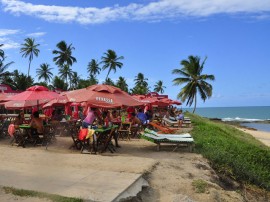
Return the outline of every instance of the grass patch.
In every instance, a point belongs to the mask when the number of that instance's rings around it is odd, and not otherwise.
[[[191,119],[194,127],[191,133],[195,141],[195,151],[200,153],[210,161],[211,165],[217,172],[230,177],[240,182],[251,184],[258,186],[269,191],[270,189],[270,149],[252,136],[224,123],[217,123],[193,114],[188,113],[188,115]]]
[[[205,182],[205,181],[201,179],[196,179],[198,180],[194,180],[192,183],[192,185],[195,189],[195,192],[198,193],[205,193],[208,186],[207,182]]]
[[[51,194],[40,192],[29,190],[18,189],[11,187],[3,187],[3,189],[5,192],[6,193],[11,193],[11,194],[23,197],[35,197],[48,199],[54,202],[83,202],[83,200],[78,198],[66,197],[54,194]]]

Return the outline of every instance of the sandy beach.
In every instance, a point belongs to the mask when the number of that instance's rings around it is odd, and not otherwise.
[[[244,128],[238,128],[238,129],[251,135],[257,139],[259,140],[266,145],[270,147],[270,132],[267,132],[250,129]]]
[[[45,163],[39,162],[40,166],[50,165],[51,169],[61,166],[72,169],[79,168],[84,168],[91,165],[89,162],[96,162],[93,169],[100,170],[105,170],[109,168],[117,172],[134,172],[143,173],[150,186],[142,191],[137,197],[129,201],[215,201],[219,199],[223,201],[243,201],[243,198],[238,192],[223,189],[218,177],[209,165],[207,160],[200,155],[195,153],[190,153],[186,147],[180,148],[173,152],[171,146],[164,146],[160,152],[156,152],[156,145],[145,140],[139,139],[134,139],[130,141],[120,141],[121,147],[116,153],[112,154],[107,152],[101,155],[80,154],[77,150],[69,150],[68,148],[72,142],[69,137],[59,137],[56,143],[50,146],[49,151],[44,151],[44,148],[38,147],[21,148],[9,146],[7,141],[0,140],[0,150],[3,155],[0,156],[1,162],[6,162],[7,165],[12,164],[13,168],[6,167],[2,165],[1,169],[11,170],[14,172],[24,170],[24,172],[32,172],[32,168],[36,165],[39,159],[46,159]],[[18,201],[26,201],[30,202],[35,201],[41,202],[49,200],[44,199],[20,197],[9,194],[5,194],[0,188],[0,200],[9,202]],[[198,193],[193,183],[198,180],[203,180],[207,184],[205,193]],[[155,165],[150,168],[148,166],[152,164]],[[143,170],[145,166],[149,169]],[[65,159],[63,162],[61,159]]]
[[[149,184],[149,187],[145,188],[138,196],[126,201],[204,201],[229,201],[236,202],[248,200],[249,201],[264,201],[262,200],[254,199],[253,196],[247,194],[245,198],[238,192],[227,189],[220,178],[210,166],[207,160],[198,154],[188,152],[186,147],[180,148],[173,152],[170,146],[164,146],[160,152],[156,152],[156,145],[143,139],[134,139],[130,141],[120,141],[121,146],[116,153],[112,154],[108,152],[98,155],[80,154],[77,150],[68,149],[72,142],[69,137],[58,137],[58,141],[49,147],[49,151],[45,151],[43,147],[29,147],[25,148],[10,146],[7,140],[0,140],[0,151],[2,154],[0,157],[1,162],[6,162],[6,165],[13,164],[12,172],[24,170],[24,172],[32,172],[32,168],[38,163],[40,167],[50,165],[51,170],[63,166],[69,169],[85,168],[90,166],[94,169],[99,170],[107,170],[108,168],[116,172],[142,173]],[[48,199],[20,197],[5,193],[0,188],[0,201],[15,202],[15,201],[38,202],[44,202]],[[241,130],[252,135],[268,145],[270,142],[269,133],[242,128]],[[203,180],[206,184],[204,193],[199,193],[194,184],[199,180]],[[8,170],[12,169],[4,165],[0,168]],[[233,182],[236,189],[239,185],[235,182]],[[90,162],[96,162],[94,168]],[[47,159],[43,162],[37,159]],[[144,170],[145,166],[148,170]]]

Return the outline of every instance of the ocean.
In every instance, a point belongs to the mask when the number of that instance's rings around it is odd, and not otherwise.
[[[222,120],[223,121],[237,121],[241,122],[241,125],[257,129],[258,130],[263,131],[270,132],[270,125],[269,123],[265,123],[265,121],[270,121],[270,106],[251,106],[249,107],[216,107],[196,108],[196,109],[195,113],[203,117],[212,118],[217,118]],[[194,108],[181,108],[185,111],[186,110],[192,113],[193,109]]]

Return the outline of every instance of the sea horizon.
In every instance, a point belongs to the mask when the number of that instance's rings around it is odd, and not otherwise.
[[[234,121],[240,122],[242,124],[241,125],[257,129],[258,130],[263,131],[270,132],[270,123],[269,125],[270,117],[270,106],[242,106],[238,107],[234,106],[236,107],[200,107],[196,108],[195,113],[196,114],[200,115],[200,116],[212,119],[220,119],[225,122]],[[194,108],[182,108],[182,110],[192,112]]]

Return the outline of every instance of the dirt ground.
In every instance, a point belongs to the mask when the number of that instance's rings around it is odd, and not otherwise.
[[[176,202],[181,201],[185,202],[200,201],[204,202],[219,201],[237,202],[242,201],[267,201],[267,198],[257,198],[248,193],[243,196],[240,192],[239,184],[232,182],[233,188],[229,186],[224,187],[221,179],[209,165],[208,161],[200,155],[195,153],[190,153],[186,147],[180,148],[173,152],[173,146],[162,146],[161,151],[157,152],[155,144],[141,139],[133,139],[130,141],[120,141],[121,148],[117,149],[117,152],[112,154],[108,152],[96,155],[86,154],[79,154],[79,151],[69,148],[72,143],[71,137],[57,137],[57,141],[49,146],[49,152],[54,152],[55,161],[59,160],[61,154],[77,154],[82,157],[89,156],[89,158],[102,158],[113,161],[115,169],[132,172],[132,169],[127,164],[123,164],[123,157],[128,157],[129,161],[137,160],[138,158],[142,158],[142,161],[155,161],[155,165],[150,170],[144,171],[144,177],[148,182],[150,186],[145,188],[135,197],[125,200],[126,201],[141,201],[145,202],[160,201]],[[15,201],[36,202],[44,202],[49,200],[36,198],[20,197],[5,193],[2,188],[0,191],[0,201],[15,202]],[[9,145],[9,139],[0,139],[0,149],[10,150],[9,152],[12,157],[16,161],[17,156],[14,150],[19,149],[24,151],[37,150],[44,150],[44,147],[27,148],[15,148]],[[85,158],[77,158],[75,162],[77,164]],[[71,161],[64,166],[73,166]],[[102,169],[102,164],[97,165]],[[107,157],[113,156],[114,158]]]

